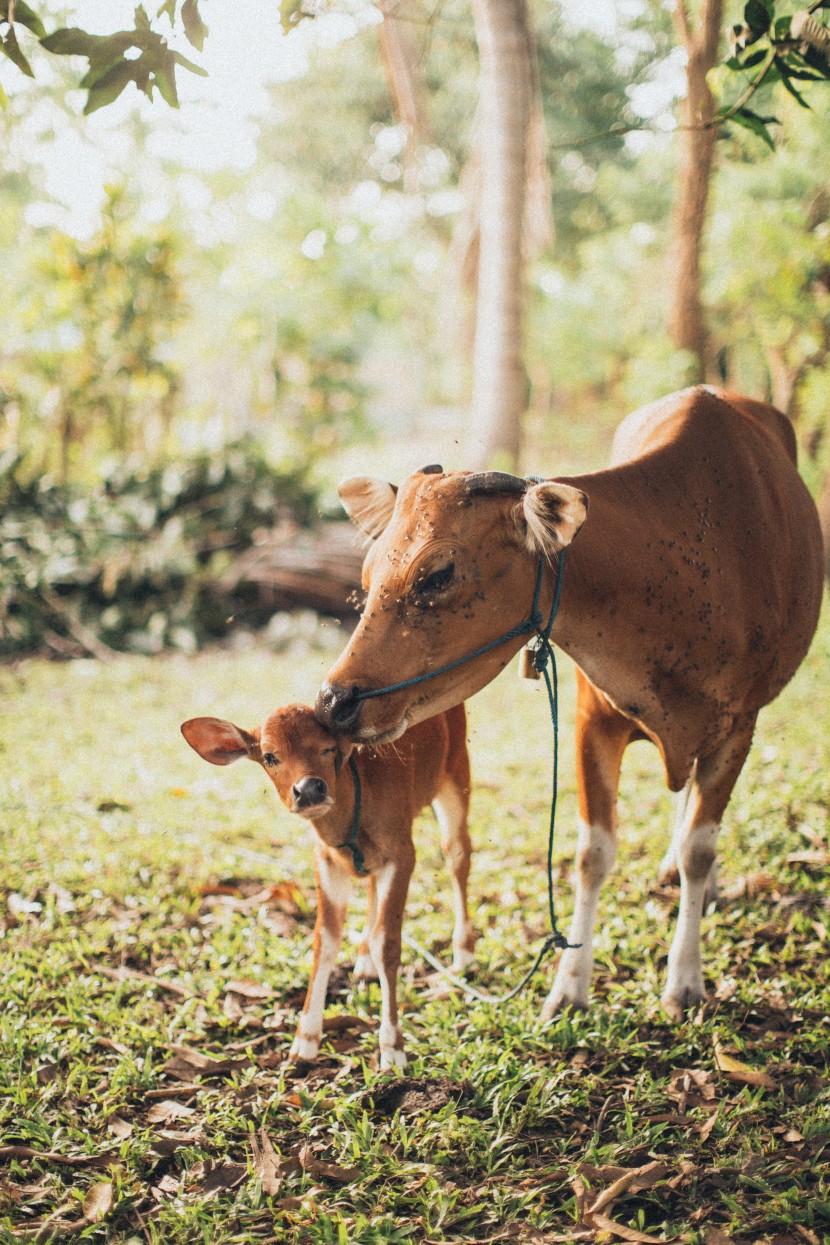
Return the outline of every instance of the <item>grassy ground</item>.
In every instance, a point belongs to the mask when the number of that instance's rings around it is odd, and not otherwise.
[[[705,953],[713,999],[678,1029],[669,1025],[657,1002],[678,894],[653,882],[672,813],[653,750],[638,744],[628,754],[621,798],[622,852],[602,908],[593,1009],[542,1027],[537,1018],[549,968],[520,999],[501,1010],[471,1003],[446,988],[407,952],[402,984],[411,1067],[402,1081],[375,1072],[377,993],[339,974],[328,1014],[334,1021],[319,1067],[294,1069],[285,1061],[308,968],[313,891],[308,843],[252,765],[214,770],[191,753],[178,734],[182,718],[208,712],[251,725],[278,703],[311,697],[340,641],[336,631],[281,655],[250,651],[58,666],[34,662],[0,672],[0,806],[5,854],[0,1015],[0,1240],[211,1242],[376,1242],[648,1240],[830,1242],[828,831],[830,752],[830,627],[828,621],[793,686],[766,712],[723,830],[723,905],[706,920]],[[544,864],[550,745],[544,693],[506,674],[472,702],[474,913],[480,931],[478,983],[497,992],[519,976],[545,929]],[[443,956],[449,941],[449,895],[432,820],[422,819],[408,930]],[[575,806],[570,745],[574,679],[563,670],[563,789],[557,844],[557,895],[567,914]],[[356,902],[343,959],[348,968],[362,911]]]

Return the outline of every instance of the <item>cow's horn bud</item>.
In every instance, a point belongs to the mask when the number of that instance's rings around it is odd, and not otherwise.
[[[528,486],[528,481],[504,472],[494,471],[471,474],[467,477],[464,484],[465,490],[469,495],[480,494],[506,494],[523,495]]]
[[[423,467],[418,474],[443,474],[443,467],[439,464],[430,464]]]

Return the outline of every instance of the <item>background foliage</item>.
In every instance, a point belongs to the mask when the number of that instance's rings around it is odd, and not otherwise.
[[[165,466],[252,436],[278,472],[303,473],[329,506],[333,481],[353,467],[403,471],[428,458],[463,467],[471,306],[466,277],[464,188],[475,121],[477,61],[469,10],[460,0],[411,6],[409,21],[423,101],[421,130],[411,136],[392,114],[377,30],[366,4],[341,5],[337,38],[321,17],[298,23],[286,9],[287,40],[304,38],[304,71],[262,90],[244,157],[200,163],[180,141],[166,103],[185,44],[199,58],[211,7],[170,3],[135,14],[135,29],[106,37],[75,30],[57,4],[16,5],[14,30],[0,17],[7,58],[12,32],[36,77],[24,78],[18,57],[0,63],[9,96],[0,124],[6,155],[0,175],[0,262],[11,297],[0,303],[0,448],[13,452],[20,489],[71,488],[100,514],[103,482],[130,475],[161,480]],[[613,34],[576,27],[554,0],[533,0],[541,92],[545,110],[554,237],[531,265],[527,333],[529,415],[525,467],[555,472],[596,466],[623,411],[687,381],[690,361],[666,337],[666,260],[676,161],[675,106],[684,81],[669,9],[658,0],[618,7]],[[776,401],[796,419],[803,473],[816,491],[830,463],[830,181],[826,156],[830,109],[825,93],[798,75],[822,76],[822,37],[792,38],[793,7],[757,1],[731,10],[731,62],[711,75],[724,117],[705,252],[705,295],[718,367],[727,385]],[[80,218],[72,207],[61,152],[102,150],[109,176],[97,211]],[[737,105],[751,86],[744,108],[778,120],[742,126]]]

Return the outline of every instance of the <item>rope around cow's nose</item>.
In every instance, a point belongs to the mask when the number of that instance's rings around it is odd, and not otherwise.
[[[551,610],[543,628],[539,605],[544,575],[544,558],[540,556],[530,613],[527,618],[497,638],[467,655],[436,669],[404,681],[381,688],[355,692],[356,698],[362,700],[400,691],[448,672],[523,634],[535,632],[537,638],[528,645],[533,667],[543,677],[547,692],[553,733],[552,766],[552,790],[548,839],[547,866],[548,903],[551,932],[544,940],[531,966],[516,986],[502,996],[485,994],[448,970],[430,952],[414,939],[404,933],[404,941],[444,977],[469,996],[485,1003],[499,1005],[510,1001],[523,990],[552,949],[575,950],[582,944],[571,944],[559,929],[555,911],[553,880],[553,851],[556,810],[558,798],[558,681],[555,654],[549,637],[559,608],[565,560],[565,549],[559,552]],[[357,817],[350,838],[356,838]]]

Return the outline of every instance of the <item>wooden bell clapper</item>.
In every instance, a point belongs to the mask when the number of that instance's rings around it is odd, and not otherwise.
[[[540,646],[538,637],[534,637],[528,644],[523,647],[520,653],[518,672],[520,678],[524,679],[539,680],[541,676],[540,672],[535,663],[535,658]]]

